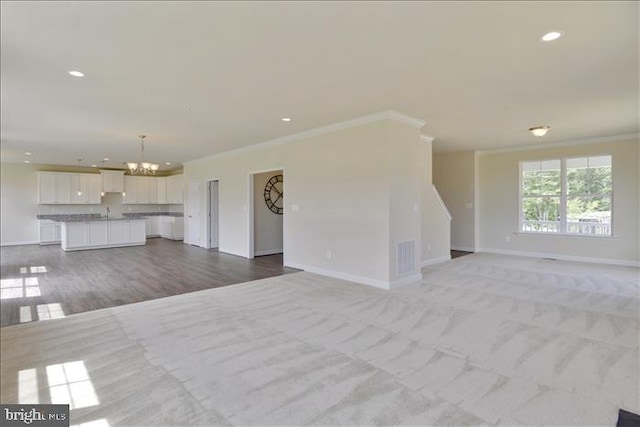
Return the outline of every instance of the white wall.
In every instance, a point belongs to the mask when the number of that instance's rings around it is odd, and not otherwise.
[[[248,190],[251,174],[260,171],[282,169],[285,177],[284,242],[284,263],[289,266],[387,288],[399,278],[395,273],[395,241],[405,239],[415,239],[420,257],[421,239],[420,207],[421,201],[420,178],[423,173],[420,152],[423,143],[419,139],[418,126],[386,118],[355,122],[351,125],[338,124],[323,130],[310,131],[298,137],[185,163],[186,180],[204,182],[211,179],[219,179],[220,251],[249,257],[250,249],[248,218],[253,196]],[[200,203],[204,209],[205,197],[202,193]],[[420,273],[417,261],[415,273]],[[413,209],[418,202],[418,213]]]
[[[636,139],[568,146],[526,151],[487,153],[481,153],[478,161],[479,175],[479,246],[481,251],[486,251],[550,257],[562,259],[590,260],[632,265],[637,265],[639,260],[639,191],[640,182],[639,141]],[[613,237],[592,237],[545,235],[519,233],[519,161],[537,160],[573,156],[591,156],[611,153],[613,165]]]
[[[422,205],[422,252],[421,265],[424,266],[450,259],[451,239],[451,221],[447,213],[441,205],[433,188],[433,164],[432,141],[422,143],[422,153],[420,158],[424,160],[425,168],[423,172]]]
[[[272,172],[254,174],[254,255],[258,256],[271,254],[282,253],[283,249],[283,215],[276,214],[269,209],[266,204],[264,198],[264,190],[267,183],[271,178],[282,173],[282,171],[276,171]]]
[[[37,170],[50,170],[87,173],[86,169],[55,168],[33,165],[2,163],[0,167],[0,190],[1,202],[0,207],[1,245],[9,245],[38,243],[37,214],[71,214],[106,213],[106,206],[109,206],[112,216],[117,216],[129,212],[182,212],[183,205],[159,205],[155,204],[143,205],[122,205],[122,195],[115,193],[107,193],[102,199],[101,205],[37,205]]]
[[[451,248],[456,250],[475,251],[475,153],[471,151],[463,151],[459,152],[433,153],[433,181],[452,216],[451,229]]]
[[[3,163],[0,167],[0,245],[38,243],[37,217],[38,210],[37,199],[37,180],[34,166],[27,165]]]

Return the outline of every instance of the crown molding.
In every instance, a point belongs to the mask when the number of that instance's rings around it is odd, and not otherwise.
[[[371,114],[340,122],[316,128],[290,135],[235,149],[212,155],[206,157],[185,162],[183,164],[195,162],[244,153],[259,149],[275,146],[299,140],[313,137],[332,132],[384,120],[394,120],[418,128],[424,127],[425,121],[415,118],[393,110],[387,110],[380,112]]]
[[[629,134],[600,137],[595,137],[579,139],[568,140],[557,142],[544,143],[543,145],[531,145],[516,147],[512,147],[484,150],[477,150],[476,153],[480,155],[505,153],[526,151],[545,150],[562,147],[600,143],[638,139],[640,142],[640,133],[633,134]]]
[[[432,143],[435,139],[435,137],[429,135],[421,134],[420,137],[421,141],[425,142],[426,143]]]

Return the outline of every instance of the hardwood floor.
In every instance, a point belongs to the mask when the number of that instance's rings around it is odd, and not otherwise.
[[[471,254],[474,252],[461,251],[455,250],[451,250],[451,257],[452,259],[467,255]]]
[[[183,244],[183,242],[157,238],[148,240],[146,246],[92,250],[65,253],[59,246],[41,246],[33,245],[0,248],[1,284],[0,325],[5,326],[32,321],[43,320],[67,315],[234,284],[290,273],[299,270],[282,267],[282,255],[262,256],[252,260]]]

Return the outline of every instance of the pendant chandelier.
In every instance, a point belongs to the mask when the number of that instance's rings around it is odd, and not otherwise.
[[[131,175],[154,175],[159,168],[159,165],[150,163],[144,161],[144,140],[146,137],[146,135],[138,135],[141,140],[141,157],[139,163],[133,162],[127,162],[127,166]]]

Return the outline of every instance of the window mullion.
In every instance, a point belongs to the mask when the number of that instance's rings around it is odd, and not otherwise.
[[[561,158],[561,183],[560,206],[560,233],[565,233],[568,231],[567,222],[567,203],[568,183],[566,162],[566,158]]]

